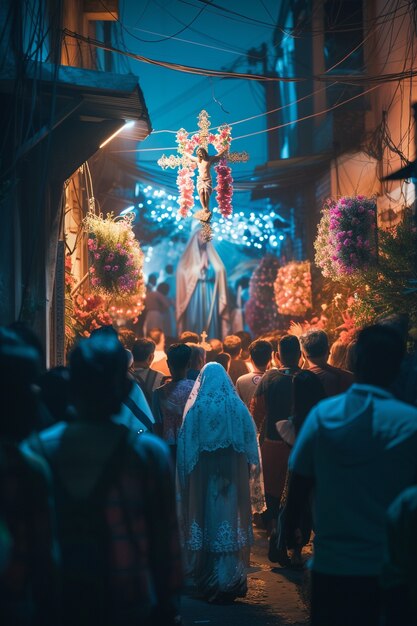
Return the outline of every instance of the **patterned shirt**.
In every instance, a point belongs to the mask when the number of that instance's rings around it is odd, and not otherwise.
[[[95,488],[105,474],[104,504],[97,508],[96,517],[100,532],[105,527],[105,549],[100,551],[107,579],[107,590],[104,600],[107,623],[123,626],[145,622],[153,615],[161,615],[161,623],[171,624],[177,611],[177,596],[181,591],[182,573],[179,538],[176,518],[174,481],[170,455],[165,445],[153,435],[144,434],[139,437],[122,426],[109,422],[75,421],[69,424],[59,424],[39,434],[37,439],[32,439],[30,445],[44,455],[51,466],[56,494],[58,526],[63,556],[63,571],[73,587],[73,605],[80,601],[76,592],[86,573],[86,568],[80,557],[79,573],[74,576],[74,568],[77,564],[71,551],[71,520],[67,520],[72,502],[97,502],[94,496]],[[67,606],[68,611],[76,611],[77,607]]]

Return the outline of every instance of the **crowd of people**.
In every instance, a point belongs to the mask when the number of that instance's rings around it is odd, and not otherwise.
[[[268,559],[284,568],[305,568],[305,547],[314,536],[310,598],[312,626],[410,626],[417,623],[416,528],[417,512],[417,363],[414,354],[405,352],[407,334],[403,324],[392,318],[361,330],[350,346],[331,344],[324,330],[311,330],[299,338],[295,334],[253,339],[246,331],[201,345],[197,334],[185,329],[175,341],[167,342],[162,328],[147,326],[145,336],[107,326],[95,330],[89,338],[80,340],[69,355],[68,366],[45,370],[43,348],[31,330],[17,323],[0,331],[0,623],[9,626],[167,626],[181,623],[181,595],[189,594],[211,603],[230,603],[247,593],[247,576],[255,523],[269,539]]]

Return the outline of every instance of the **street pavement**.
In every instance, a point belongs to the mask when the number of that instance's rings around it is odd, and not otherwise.
[[[255,543],[251,556],[251,567],[248,576],[248,595],[243,599],[239,599],[228,605],[217,605],[186,597],[182,601],[182,614],[185,626],[201,625],[217,626],[307,626],[309,622],[307,609],[304,599],[306,593],[307,581],[306,572],[298,570],[276,567],[267,560],[268,543],[266,537],[265,532],[255,529]]]

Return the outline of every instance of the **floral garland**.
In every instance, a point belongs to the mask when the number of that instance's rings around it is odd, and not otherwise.
[[[335,279],[350,277],[358,271],[365,269],[371,265],[375,258],[376,202],[374,198],[367,198],[362,195],[352,197],[342,197],[337,202],[331,201],[327,202],[322,212],[322,217],[318,231],[318,237],[315,242],[316,254],[316,264],[321,268],[323,275]],[[329,267],[332,262],[333,267]]]
[[[311,272],[309,260],[302,262],[291,262],[286,265],[279,268],[274,285],[275,299],[279,313],[290,316],[303,317],[312,306]]]
[[[113,218],[111,213],[104,218],[89,212],[84,222],[89,234],[88,243],[88,248],[91,254],[92,263],[89,269],[91,286],[94,292],[108,297],[137,296],[143,302],[145,295],[145,289],[142,270],[143,264],[143,254],[133,232],[132,225],[132,217],[126,216],[122,218]]]
[[[222,158],[218,165],[215,168],[217,175],[216,198],[220,212],[225,218],[232,214],[233,179],[231,175],[231,169],[227,164],[226,158]],[[177,201],[179,205],[179,212],[182,217],[186,217],[194,205],[194,193],[195,187],[193,179],[194,173],[193,171],[197,166],[195,162],[190,161],[186,164],[182,165],[179,169],[177,179],[177,184],[179,191],[179,195]],[[177,132],[176,141],[178,145],[178,151],[181,156],[192,153],[196,147],[203,144],[202,138],[199,133],[195,133],[190,138],[187,131],[183,127]],[[227,125],[221,125],[217,134],[210,133],[206,134],[207,144],[212,144],[218,153],[230,148],[231,142],[231,127]]]
[[[194,182],[192,178],[194,173],[191,167],[184,166],[178,170],[177,180],[176,180],[180,193],[177,201],[180,207],[179,212],[182,217],[187,217],[189,212],[194,207]]]

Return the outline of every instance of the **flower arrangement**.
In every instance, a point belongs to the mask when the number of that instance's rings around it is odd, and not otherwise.
[[[309,261],[291,262],[279,268],[274,285],[275,300],[280,314],[298,317],[303,317],[312,306],[311,274]]]
[[[105,219],[100,215],[89,213],[84,220],[85,226],[89,234],[88,243],[88,248],[91,254],[92,263],[89,269],[91,287],[95,293],[109,297],[134,295],[143,300],[145,296],[145,289],[142,271],[143,263],[143,254],[133,232],[132,225],[132,217],[114,218],[112,214],[108,214]]]
[[[274,284],[280,264],[278,260],[274,255],[266,255],[261,260],[258,266],[253,273],[249,285],[250,298],[245,307],[245,315],[247,324],[254,335],[260,335],[277,329],[281,324],[281,320],[274,301]]]
[[[111,316],[107,311],[107,305],[106,298],[99,294],[95,293],[93,294],[87,294],[83,295],[79,294],[75,296],[73,306],[75,326],[77,334],[83,337],[89,337],[92,331],[102,326],[111,325],[113,321]]]
[[[359,270],[366,269],[375,258],[376,202],[374,198],[367,198],[362,195],[351,197],[342,197],[337,202],[327,201],[324,208],[316,242],[316,263],[326,275],[333,278],[335,273],[339,278],[350,277]],[[328,267],[331,261],[333,264],[333,268]]]

